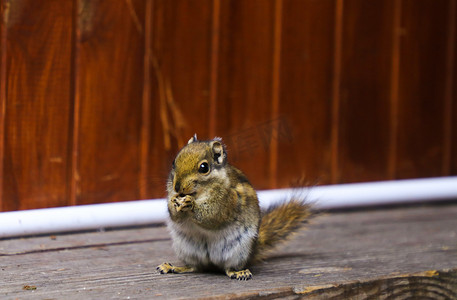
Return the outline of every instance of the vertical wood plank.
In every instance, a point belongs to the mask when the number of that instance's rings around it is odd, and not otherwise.
[[[210,75],[212,20],[212,1],[208,0],[196,2],[177,0],[173,1],[161,0],[156,0],[156,8],[154,25],[155,29],[153,38],[154,58],[158,64],[158,70],[154,70],[154,81],[163,80],[164,99],[158,99],[164,104],[169,116],[167,125],[170,129],[166,134],[170,135],[170,140],[178,141],[178,146],[183,146],[195,132],[203,138],[207,138],[209,134],[209,111]],[[160,91],[156,91],[156,96],[160,96]]]
[[[393,28],[392,37],[392,50],[390,87],[390,124],[389,133],[390,131],[389,146],[388,171],[388,180],[394,180],[396,176],[397,162],[398,128],[398,117],[399,95],[400,58],[401,41],[402,31],[401,23],[402,5],[402,0],[395,0],[394,2],[392,24]]]
[[[445,117],[446,117],[444,129],[445,140],[444,145],[444,157],[442,165],[443,175],[450,175],[457,174],[454,161],[457,161],[457,144],[455,131],[457,130],[457,94],[456,96],[457,88],[456,86],[457,68],[457,0],[449,0],[449,16],[447,42],[447,55],[446,72],[445,95],[446,102],[445,105]]]
[[[212,20],[211,53],[211,60],[210,65],[211,69],[210,76],[210,102],[209,119],[210,117],[209,126],[209,133],[210,137],[217,136],[216,131],[217,117],[218,77],[219,60],[220,44],[220,28],[221,0],[213,0],[212,16]]]
[[[453,65],[450,66],[452,71],[452,77],[450,80],[450,88],[449,92],[452,99],[451,107],[450,108],[452,112],[451,117],[450,137],[451,141],[450,148],[451,146],[450,157],[451,155],[450,170],[450,175],[457,175],[457,33],[457,0],[451,0],[451,26],[453,26],[450,33],[454,32],[448,36],[452,39],[453,45],[451,49],[453,49]]]
[[[328,183],[331,179],[330,173],[331,147],[330,143],[331,127],[332,95],[332,78],[334,62],[331,58],[334,50],[335,3],[331,1],[315,1],[285,0],[284,4],[283,35],[281,65],[281,85],[279,109],[279,115],[283,117],[291,131],[290,136],[291,140],[287,140],[287,135],[279,136],[279,156],[277,178],[280,187],[285,187],[291,184],[292,180],[303,177],[311,183]],[[296,26],[299,22],[303,26]]]
[[[23,0],[8,2],[6,16],[7,59],[6,74],[7,85],[6,91],[4,155],[3,210],[10,210],[45,207],[62,206],[68,204],[69,188],[69,178],[71,167],[71,121],[72,107],[71,84],[71,68],[73,5],[72,1],[36,1]]]
[[[214,17],[219,18],[212,7],[218,3],[208,0],[195,2],[178,0],[154,0],[153,13],[151,72],[153,105],[151,109],[151,130],[152,136],[150,156],[150,161],[151,174],[148,179],[149,193],[150,197],[159,197],[164,196],[166,178],[174,156],[193,134],[197,133],[199,139],[210,139],[211,110],[210,97],[211,84],[218,81],[211,78],[212,57],[217,56],[217,44],[212,44],[213,29]],[[213,89],[213,100],[217,90]]]
[[[73,14],[73,40],[74,38],[72,56],[72,83],[73,87],[72,91],[73,95],[73,114],[71,119],[72,125],[72,138],[71,161],[71,170],[69,186],[70,193],[69,198],[69,205],[73,206],[77,204],[78,199],[79,181],[78,167],[79,153],[80,122],[81,104],[80,89],[79,85],[80,81],[78,78],[80,68],[80,49],[81,29],[79,25],[80,4],[81,4],[80,0],[73,0],[74,5]]]
[[[451,139],[452,137],[451,144],[451,159],[450,174],[456,177],[457,173],[457,108],[457,96],[455,92],[454,94],[452,106],[453,108],[452,122]],[[454,80],[455,84],[456,86],[457,84],[457,80]],[[457,69],[457,65],[456,63],[456,67]],[[457,51],[456,54],[457,56]]]
[[[166,181],[173,157],[178,147],[175,140],[172,146],[170,138],[171,133],[167,131],[168,119],[168,115],[166,103],[165,84],[165,80],[158,56],[163,46],[162,39],[163,41],[164,13],[164,2],[159,0],[153,0],[151,7],[151,37],[149,53],[150,64],[149,68],[150,72],[151,105],[149,113],[151,122],[150,121],[149,154],[149,170],[146,180],[146,188],[147,194],[153,198],[166,196]]]
[[[340,119],[341,85],[342,46],[343,29],[344,0],[335,0],[335,12],[334,17],[335,21],[333,39],[334,37],[333,64],[332,93],[331,114],[331,133],[330,137],[331,141],[331,156],[330,160],[331,172],[331,183],[336,184],[339,179],[339,143]]]
[[[446,50],[445,54],[446,56],[444,94],[444,103],[443,136],[443,156],[441,169],[442,175],[446,176],[450,175],[452,160],[451,162],[452,144],[452,140],[453,100],[454,87],[455,65],[455,40],[457,35],[456,32],[456,9],[457,1],[453,0],[449,0],[448,19],[448,24],[446,29],[447,33]]]
[[[7,4],[3,2],[0,5],[0,16],[1,20],[0,25],[0,212],[3,208],[3,192],[4,170],[4,159],[5,137],[5,120],[6,98],[6,47],[7,43],[6,36],[6,25],[7,21],[6,18]]]
[[[276,120],[279,116],[280,88],[280,84],[281,74],[280,70],[281,64],[281,59],[283,15],[283,0],[274,0],[274,10],[273,42],[272,64],[271,105],[271,120]],[[280,124],[272,124],[269,148],[269,188],[277,188],[278,157],[279,138],[272,138],[274,132],[279,132]]]
[[[443,175],[442,168],[442,162],[444,158],[444,130],[446,101],[445,92],[447,55],[446,55],[449,25],[449,0],[424,0],[418,1],[404,0],[402,11],[404,33],[401,46],[400,82],[399,89],[399,113],[397,169],[397,178],[403,178],[437,176]]]
[[[139,178],[140,188],[140,199],[147,199],[150,193],[148,192],[149,188],[148,180],[151,171],[150,166],[150,157],[149,159],[151,141],[152,137],[151,132],[151,108],[152,104],[151,89],[151,63],[152,47],[151,42],[152,36],[151,34],[152,26],[153,0],[145,0],[145,18],[144,33],[145,37],[144,48],[144,60],[143,65],[144,69],[143,88],[142,114],[141,135],[141,151],[140,174]]]
[[[98,1],[80,0],[79,5],[79,51],[78,92],[80,99],[80,134],[78,139],[77,190],[77,204],[133,200],[141,198],[139,184],[141,157],[141,137],[144,61],[144,1],[139,0],[117,1],[102,0]]]
[[[217,124],[217,134],[225,138],[229,151],[229,160],[238,167],[243,170],[256,188],[268,188],[270,176],[269,146],[273,133],[274,124],[271,119],[272,111],[272,83],[274,36],[274,1],[254,0],[252,1],[225,1],[221,3],[220,43],[218,85]]]
[[[343,40],[340,118],[339,161],[340,172],[339,177],[340,182],[368,181],[385,179],[388,175],[389,135],[390,109],[389,105],[391,66],[393,0],[380,1],[349,0],[344,2]]]

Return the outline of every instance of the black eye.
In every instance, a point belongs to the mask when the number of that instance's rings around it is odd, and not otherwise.
[[[209,172],[209,164],[206,162],[202,162],[199,167],[198,172],[204,174],[205,174]]]

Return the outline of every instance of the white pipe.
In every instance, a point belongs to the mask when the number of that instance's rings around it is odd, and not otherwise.
[[[104,204],[86,205],[56,208],[30,210],[0,213],[0,238],[41,234],[86,230],[104,228],[144,225],[164,222],[168,216],[165,199],[156,199]],[[457,199],[457,177],[405,180],[320,186],[308,188],[258,191],[261,206],[266,207],[275,202],[286,200],[295,195],[305,198],[309,201],[315,203],[316,208],[326,208],[349,207],[411,202],[430,200]]]
[[[452,199],[457,200],[457,176],[452,177],[445,177],[386,181],[362,183],[356,183],[322,186],[299,189],[288,189],[265,191],[259,191],[258,195],[261,200],[261,206],[265,207],[281,199],[288,199],[295,195],[304,197],[311,202],[315,202],[315,207],[323,209],[347,207],[368,206],[386,204],[404,203],[417,202]]]
[[[104,228],[142,225],[163,222],[167,214],[166,202],[162,199],[160,201],[150,200],[88,205],[29,210],[0,213],[0,238],[18,236],[44,234],[54,232],[65,232]]]

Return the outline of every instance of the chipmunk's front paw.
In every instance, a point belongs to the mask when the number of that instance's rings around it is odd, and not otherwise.
[[[176,197],[172,199],[172,201],[175,207],[177,212],[181,211],[186,212],[184,211],[189,211],[193,210],[194,204],[194,197],[193,197],[189,195],[185,195],[184,197]]]
[[[252,278],[252,274],[249,269],[244,269],[246,270],[236,271],[227,270],[226,273],[231,279],[244,280],[248,280]]]

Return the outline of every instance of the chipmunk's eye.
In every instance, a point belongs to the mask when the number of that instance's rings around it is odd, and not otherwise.
[[[209,166],[208,162],[204,162],[200,163],[198,171],[200,173],[205,174],[209,173]]]

